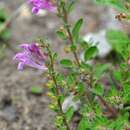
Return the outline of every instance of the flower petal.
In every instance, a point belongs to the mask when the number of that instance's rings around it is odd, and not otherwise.
[[[35,7],[32,8],[32,13],[37,14],[39,12],[39,8]]]
[[[21,71],[24,69],[24,65],[26,65],[22,62],[21,61],[18,65],[18,70],[22,70]]]
[[[28,0],[28,3],[32,5],[33,6],[32,11],[32,13],[36,14],[40,11],[38,10],[45,9],[51,12],[56,12],[57,9],[53,2],[50,0]]]

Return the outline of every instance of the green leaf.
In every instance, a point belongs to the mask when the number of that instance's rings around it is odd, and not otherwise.
[[[74,113],[74,109],[75,108],[71,107],[65,112],[66,119],[69,121],[67,122],[71,121],[72,118]]]
[[[68,85],[72,85],[75,84],[76,76],[72,74],[70,74],[66,77],[66,81]]]
[[[76,41],[77,41],[79,37],[79,33],[82,25],[83,23],[83,19],[82,18],[78,20],[74,26],[73,31],[72,29],[72,34],[75,40]]]
[[[97,95],[103,96],[102,95],[104,91],[104,89],[102,85],[100,84],[96,84],[94,88],[91,90]]]
[[[35,95],[39,94],[38,95],[41,94],[42,94],[43,91],[44,90],[40,87],[35,86],[31,88],[31,93],[33,94],[37,94]]]
[[[110,43],[112,47],[116,52],[121,53],[123,53],[121,52],[128,49],[128,45],[130,42],[130,40],[126,34],[121,31],[115,30],[108,30],[106,34],[107,39],[109,43],[109,45]],[[123,54],[124,56],[124,53]]]
[[[80,82],[77,86],[77,88],[76,88],[79,94],[82,95],[84,94],[86,89],[83,83]]]
[[[119,81],[122,79],[122,73],[121,72],[117,70],[118,71],[113,72],[113,74],[116,80]]]
[[[11,34],[10,30],[4,27],[5,22],[8,18],[4,9],[0,9],[0,30],[2,30],[0,33],[0,38],[4,40],[8,40],[11,36]]]
[[[0,23],[4,23],[8,17],[7,16],[6,11],[4,9],[0,9]]]
[[[101,78],[102,75],[103,77],[104,72],[107,71],[110,66],[109,64],[98,64],[95,68],[94,74],[95,72],[95,77],[99,79]]]
[[[71,46],[70,47],[72,52],[76,51],[77,47],[75,44],[71,44]]]
[[[67,10],[68,13],[72,12],[73,8],[74,9],[75,2],[73,1],[68,1],[67,8],[66,6]]]
[[[5,40],[7,40],[11,37],[11,33],[10,30],[6,29],[1,33],[0,32],[0,37]]]
[[[58,56],[57,53],[53,53],[53,54],[52,58],[53,56],[53,60],[56,60]]]
[[[83,117],[80,122],[78,126],[77,130],[87,130],[88,127],[89,129],[89,123],[87,119]]]
[[[60,64],[64,67],[68,68],[72,67],[73,64],[71,60],[67,59],[62,59],[60,62]]]
[[[94,46],[89,48],[85,51],[84,58],[85,62],[86,61],[91,59],[95,57],[96,57],[97,53],[98,55],[98,50],[96,46]]]
[[[130,84],[124,84],[124,85],[123,89],[125,94],[130,93]]]
[[[129,8],[128,10],[125,6],[124,6],[126,1],[124,0],[96,0],[97,2],[103,4],[104,5],[108,5],[113,7],[120,11],[125,13],[130,14]]]
[[[67,38],[67,37],[64,32],[60,31],[58,31],[56,32],[59,37],[64,40],[68,39]]]

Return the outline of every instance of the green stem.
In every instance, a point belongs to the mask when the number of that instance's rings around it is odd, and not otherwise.
[[[72,36],[69,26],[68,19],[68,15],[64,7],[63,8],[63,12],[64,10],[63,14],[64,12],[63,20],[67,31],[69,40],[71,44],[74,44],[73,36]],[[77,54],[75,50],[73,50],[73,54],[75,58],[77,64],[80,68],[80,62]]]
[[[53,58],[52,53],[49,47],[47,46],[48,53],[50,58],[50,74],[52,78],[55,85],[56,94],[58,98],[58,100],[57,100],[60,112],[61,116],[63,117],[64,125],[65,125],[67,130],[71,130],[68,123],[62,108],[62,104],[59,97],[60,96],[60,92],[57,82],[54,68],[54,62]]]

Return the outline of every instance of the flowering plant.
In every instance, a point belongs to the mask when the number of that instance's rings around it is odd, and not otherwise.
[[[127,35],[120,31],[109,31],[107,34],[107,39],[116,53],[119,60],[107,63],[99,62],[97,56],[99,52],[97,46],[89,43],[84,40],[80,35],[80,30],[83,24],[83,20],[82,18],[78,20],[72,26],[69,22],[69,15],[73,9],[76,0],[29,0],[29,2],[33,7],[32,12],[37,14],[39,10],[44,9],[53,12],[62,20],[62,26],[58,29],[57,33],[58,37],[65,41],[69,43],[65,49],[66,53],[72,53],[75,59],[63,59],[59,61],[60,65],[67,71],[66,73],[62,72],[57,72],[55,64],[58,59],[57,53],[53,52],[50,45],[48,40],[44,39],[40,39],[37,43],[29,44],[23,44],[20,46],[24,51],[15,55],[14,60],[19,61],[18,69],[23,70],[24,65],[36,68],[42,70],[49,76],[47,85],[49,91],[48,95],[52,101],[49,107],[57,113],[55,120],[56,127],[60,130],[130,130],[130,125],[129,121],[130,117],[129,112],[130,108],[129,107],[130,96],[129,92],[130,88],[130,39]],[[78,52],[79,48],[84,51],[83,58],[84,59],[80,59]],[[114,5],[118,6],[119,3],[123,3],[119,1]],[[89,61],[95,61],[90,65]],[[107,84],[104,80],[104,77],[107,81]]]

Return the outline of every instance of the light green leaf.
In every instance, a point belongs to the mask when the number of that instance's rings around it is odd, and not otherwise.
[[[106,36],[109,43],[110,45],[111,43],[112,48],[119,53],[122,53],[122,51],[128,48],[128,44],[130,43],[130,40],[126,34],[121,31],[115,30],[108,30]]]
[[[97,84],[97,86],[96,84],[94,88],[92,88],[92,90],[96,95],[98,95],[102,96],[104,91],[104,89],[102,85],[101,84]]]
[[[31,93],[33,94],[37,94],[35,95],[39,94],[38,95],[41,94],[42,94],[43,91],[44,90],[40,87],[35,86],[31,88]]]
[[[89,128],[89,123],[87,119],[83,117],[80,122],[78,126],[77,130],[87,130],[85,129]]]
[[[70,107],[66,112],[65,114],[66,118],[68,121],[68,122],[71,121],[72,118],[74,113],[74,108],[72,107]]]

